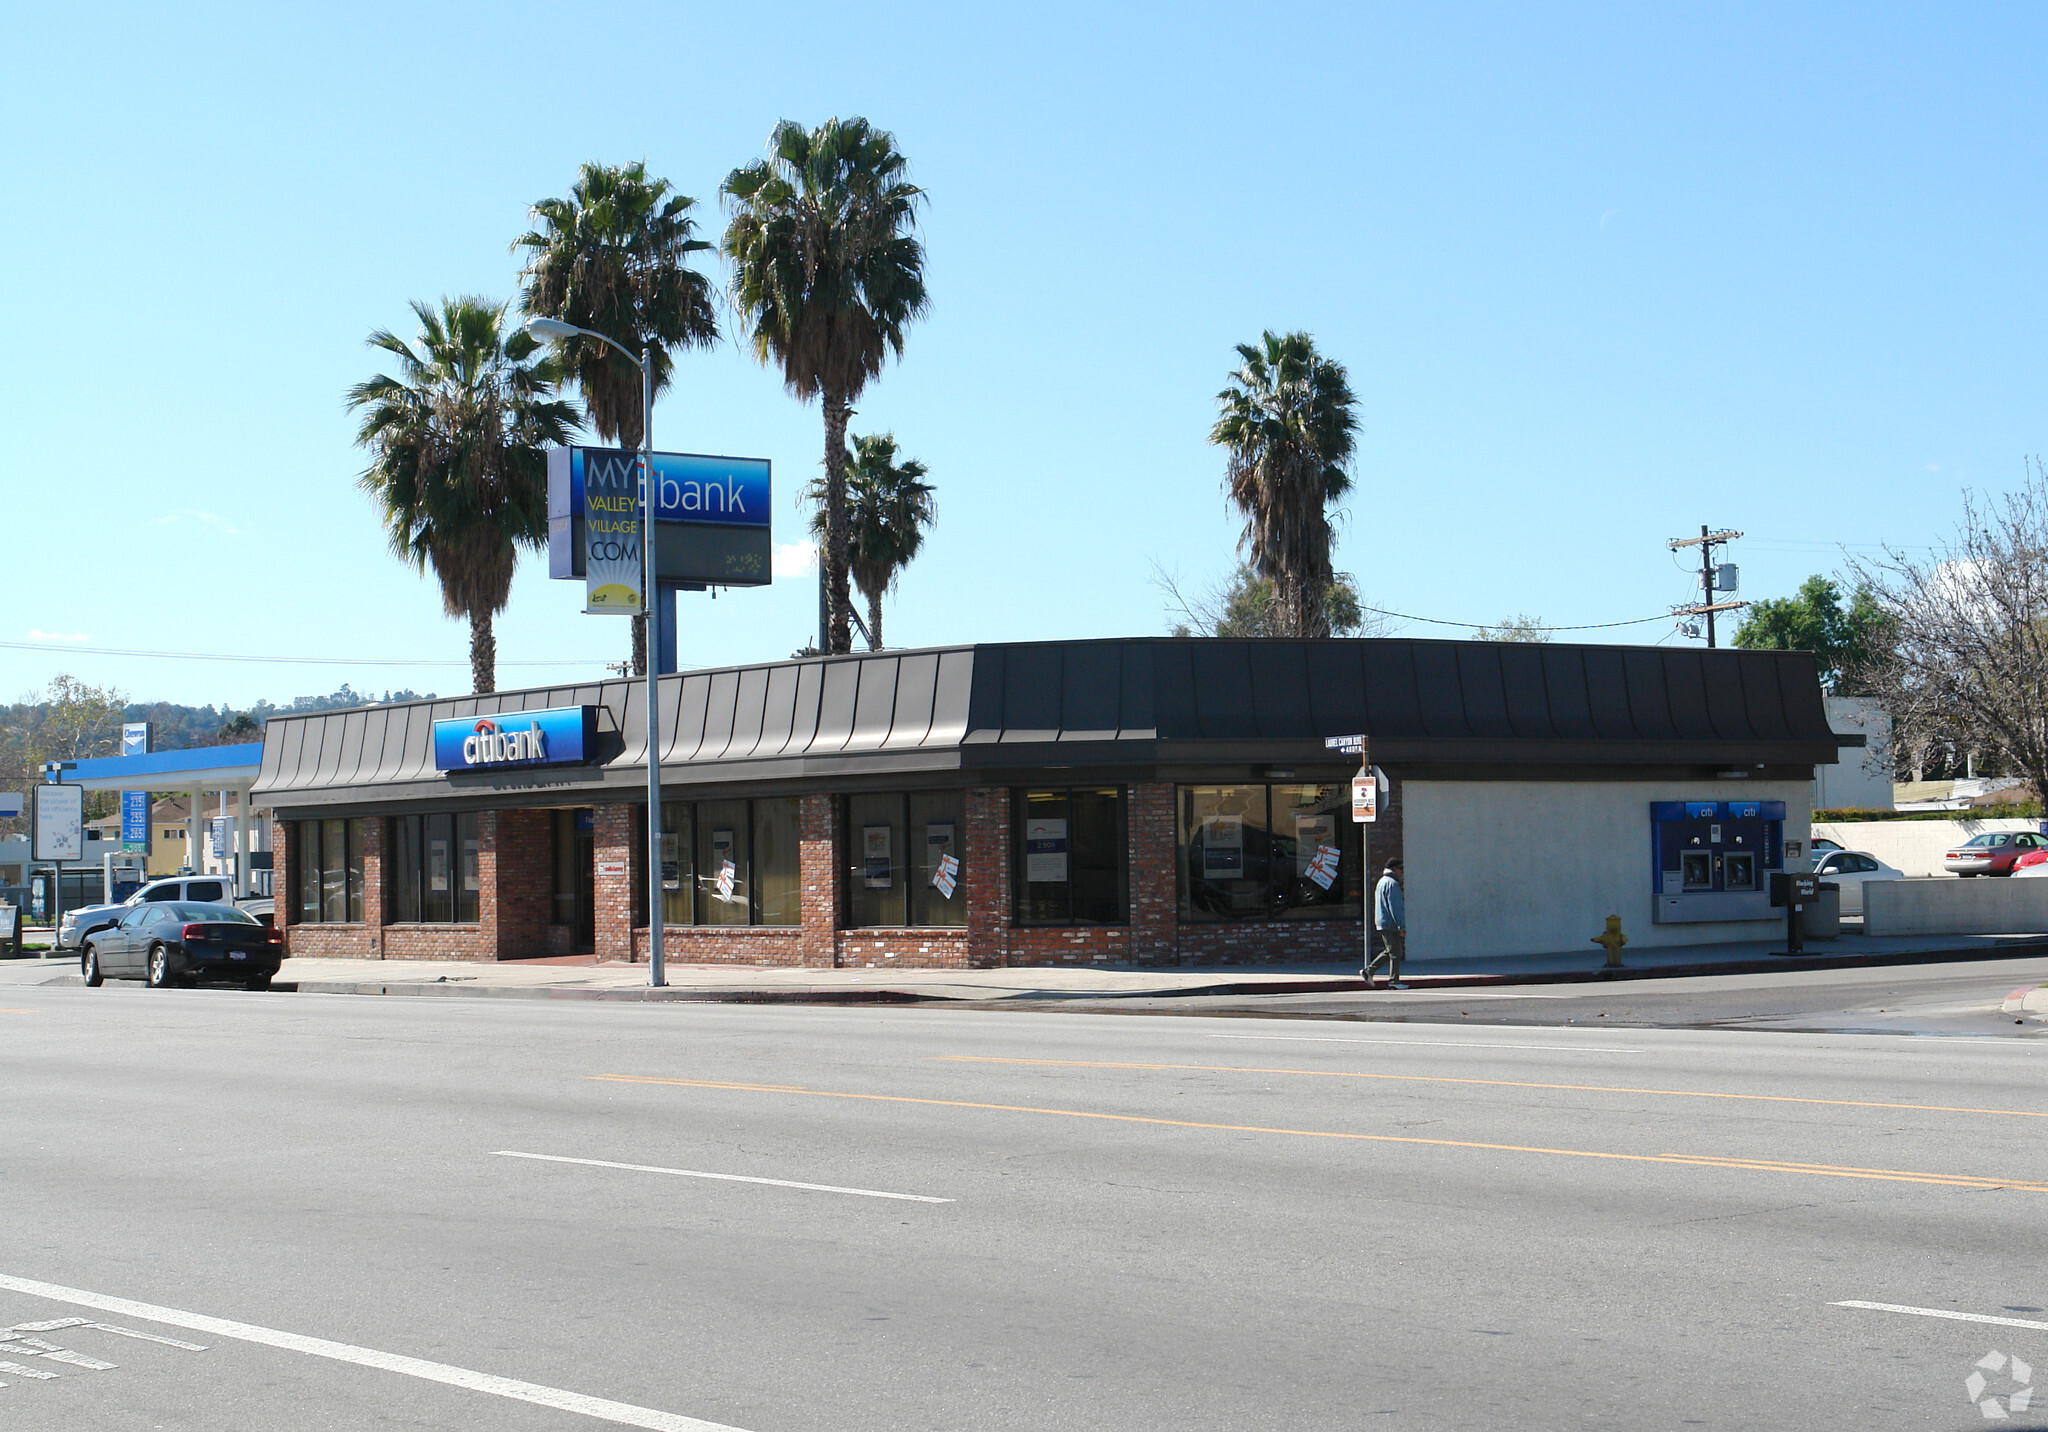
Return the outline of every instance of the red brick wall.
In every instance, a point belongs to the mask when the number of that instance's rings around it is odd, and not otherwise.
[[[593,813],[595,874],[594,896],[595,950],[598,959],[606,961],[645,959],[645,930],[634,932],[634,892],[641,807],[627,801],[595,805]],[[606,874],[607,862],[619,862],[620,874]]]

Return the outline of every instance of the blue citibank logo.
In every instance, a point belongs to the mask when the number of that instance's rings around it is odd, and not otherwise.
[[[436,769],[458,771],[579,763],[589,760],[595,743],[596,709],[593,705],[529,711],[509,711],[435,721],[432,729]]]

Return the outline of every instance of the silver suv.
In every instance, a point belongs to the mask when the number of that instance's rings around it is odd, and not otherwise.
[[[79,951],[86,936],[115,924],[126,910],[139,904],[169,901],[228,903],[232,898],[233,878],[219,875],[183,875],[151,881],[121,903],[83,906],[63,913],[55,938],[57,949]]]

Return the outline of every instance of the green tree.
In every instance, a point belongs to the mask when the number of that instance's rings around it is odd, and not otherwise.
[[[689,266],[692,256],[712,246],[696,238],[695,199],[674,193],[666,180],[648,177],[643,163],[620,166],[583,165],[567,199],[541,199],[530,210],[533,227],[512,246],[527,253],[522,292],[522,310],[604,334],[631,351],[647,353],[654,397],[671,385],[674,349],[709,346],[718,336],[710,282]],[[643,395],[639,370],[608,345],[581,337],[562,341],[560,357],[580,389],[589,426],[605,441],[631,449],[643,442]],[[632,619],[633,669],[637,675],[646,671],[646,618]]]
[[[1525,643],[1543,643],[1549,640],[1548,630],[1541,625],[1540,618],[1519,614],[1505,619],[1493,626],[1473,629],[1472,640],[1483,641]]]
[[[1807,578],[1793,597],[1751,603],[1733,639],[1733,646],[1753,650],[1806,650],[1816,654],[1823,684],[1828,690],[1842,694],[1865,694],[1858,675],[1871,663],[1882,640],[1886,617],[1871,586],[1859,582],[1845,608],[1841,589],[1829,578],[1816,575]]]
[[[572,405],[552,397],[563,377],[560,365],[521,330],[505,331],[506,306],[473,297],[444,299],[439,311],[422,302],[412,304],[421,326],[417,349],[385,330],[371,334],[369,345],[397,359],[399,376],[380,375],[349,389],[348,406],[363,413],[357,440],[373,457],[359,484],[378,504],[394,553],[422,572],[431,568],[439,583],[446,613],[470,621],[473,688],[479,694],[495,690],[494,616],[507,605],[519,547],[539,549],[546,540],[545,445],[566,443],[576,420]]]
[[[870,649],[882,649],[882,598],[895,586],[899,573],[921,550],[924,531],[934,520],[933,489],[923,479],[929,474],[925,464],[913,459],[897,462],[898,445],[892,434],[851,438],[846,458],[847,552],[851,580],[866,600]],[[807,487],[805,496],[815,505],[811,525],[814,534],[824,540],[827,523],[826,479],[818,478]]]
[[[1310,334],[1264,332],[1260,343],[1237,346],[1243,363],[1217,398],[1221,411],[1209,438],[1228,452],[1226,491],[1246,520],[1239,544],[1257,575],[1274,583],[1278,634],[1299,637],[1327,637],[1333,630],[1326,598],[1333,579],[1329,506],[1349,491],[1357,425],[1356,402],[1342,364],[1318,355]]]
[[[1212,588],[1206,596],[1191,597],[1183,592],[1176,577],[1157,571],[1153,583],[1167,594],[1174,635],[1248,638],[1284,636],[1274,581],[1260,576],[1248,562],[1240,562],[1226,582]],[[1379,636],[1384,624],[1362,606],[1352,574],[1336,572],[1324,594],[1324,607],[1332,636]]]
[[[768,158],[730,171],[721,190],[732,212],[721,250],[733,264],[732,299],[749,326],[749,341],[758,360],[779,365],[787,390],[802,401],[821,399],[825,431],[824,539],[822,561],[828,600],[828,646],[835,655],[851,651],[846,432],[854,403],[891,353],[901,358],[906,327],[928,310],[923,247],[914,234],[916,208],[925,194],[905,179],[907,164],[890,134],[858,118],[829,120],[813,132],[785,119],[771,134]]]

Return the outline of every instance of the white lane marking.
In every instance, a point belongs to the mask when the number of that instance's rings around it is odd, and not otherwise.
[[[205,1345],[195,1344],[167,1337],[99,1322],[89,1322],[85,1320],[75,1320],[81,1325],[102,1331],[130,1338],[146,1340],[194,1352],[207,1351]]]
[[[1297,1042],[1332,1042],[1356,1044],[1461,1048],[1535,1050],[1549,1052],[1630,1054],[1643,1052],[1639,1047],[1607,1047],[1553,1044],[1487,1043],[1469,1041],[1409,1040],[1255,1034],[1208,1034],[1213,1039],[1265,1040]]]
[[[114,1370],[118,1365],[88,1357],[73,1351],[61,1349],[44,1355],[48,1361],[68,1364],[91,1370]]]
[[[494,1151],[494,1156],[500,1156],[721,1181],[755,1184],[809,1191],[941,1204],[956,1201],[949,1198],[881,1191],[718,1173],[514,1151]]]
[[[26,1295],[389,1372],[657,1432],[742,1432],[729,1426],[410,1357],[261,1327],[68,1287],[0,1274],[0,1289]],[[0,1369],[45,1378],[51,1374],[0,1364]]]
[[[51,1380],[57,1378],[59,1374],[43,1369],[33,1368],[8,1361],[0,1360],[0,1370],[15,1375],[37,1380]]]
[[[1831,1306],[1878,1311],[1976,1323],[2048,1331],[2048,1322],[1946,1310],[1864,1301],[1851,1300],[1832,1303]]]

